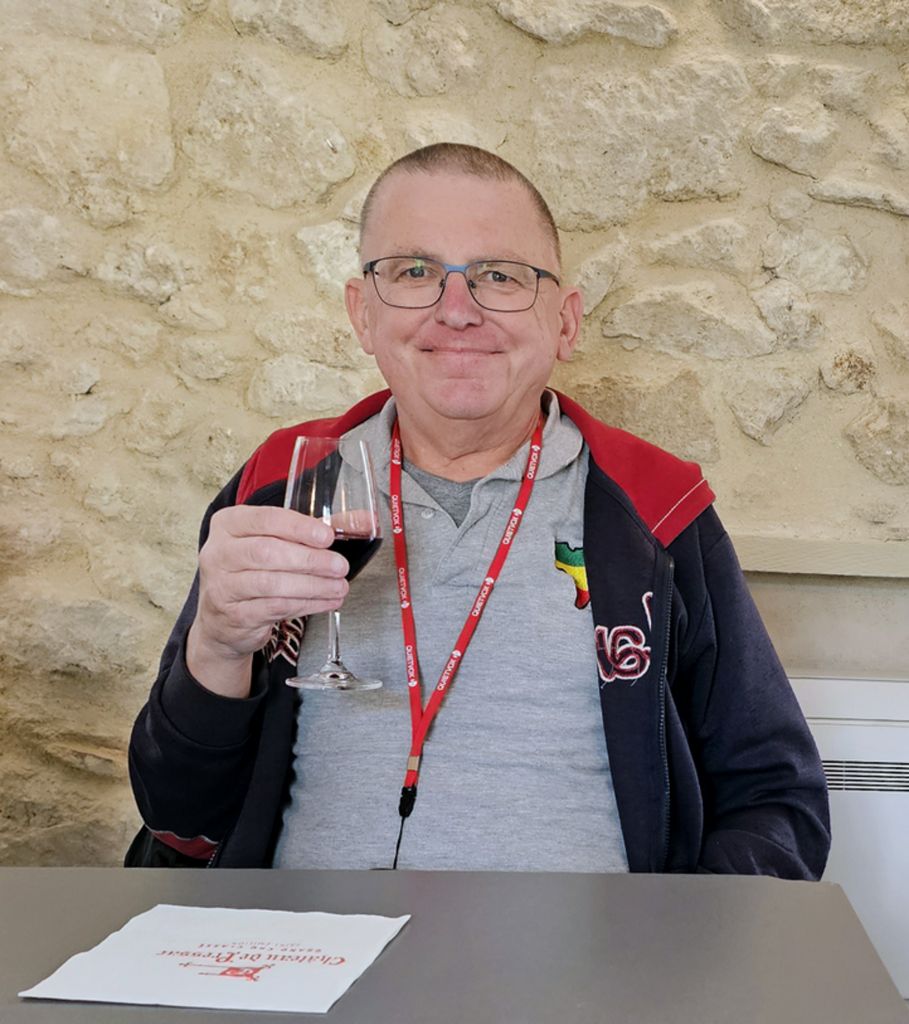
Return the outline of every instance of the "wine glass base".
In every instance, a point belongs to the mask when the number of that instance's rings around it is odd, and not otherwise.
[[[323,667],[318,673],[308,676],[287,678],[286,685],[302,689],[350,691],[364,691],[375,690],[383,687],[383,682],[378,679],[357,677],[342,665],[335,666],[330,664]]]

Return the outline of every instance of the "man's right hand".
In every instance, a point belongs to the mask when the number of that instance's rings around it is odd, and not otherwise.
[[[199,554],[199,595],[196,616],[187,638],[186,660],[189,671],[200,684],[224,697],[244,698],[250,693],[252,655],[266,644],[276,621],[338,609],[348,592],[346,559],[328,549],[334,539],[333,530],[320,520],[285,508],[240,505],[219,510],[211,517],[209,536]]]

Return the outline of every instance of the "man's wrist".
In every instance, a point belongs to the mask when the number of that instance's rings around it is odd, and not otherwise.
[[[187,637],[186,648],[186,666],[190,674],[197,683],[209,691],[228,698],[242,699],[250,695],[253,654],[241,653],[216,642],[212,643],[199,635],[198,623],[194,622]]]

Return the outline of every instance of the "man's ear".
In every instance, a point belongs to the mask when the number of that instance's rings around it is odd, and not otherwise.
[[[364,352],[370,355],[374,355],[374,347],[370,336],[369,321],[365,291],[366,278],[352,278],[345,283],[345,302],[349,319]]]
[[[568,361],[571,357],[578,339],[583,315],[583,296],[579,288],[568,288],[563,290],[559,314],[560,318],[560,325],[557,357],[558,361]]]

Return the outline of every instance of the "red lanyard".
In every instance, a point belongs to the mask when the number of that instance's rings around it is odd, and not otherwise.
[[[416,796],[416,786],[425,738],[464,657],[480,618],[502,569],[527,506],[538,469],[542,448],[543,418],[541,414],[533,433],[524,474],[516,501],[497,549],[454,647],[424,710],[422,702],[416,633],[409,581],[401,484],[403,453],[397,420],[392,431],[390,483],[391,519],[404,640],[405,660],[410,700],[412,740],[399,810],[403,819],[411,813]]]

